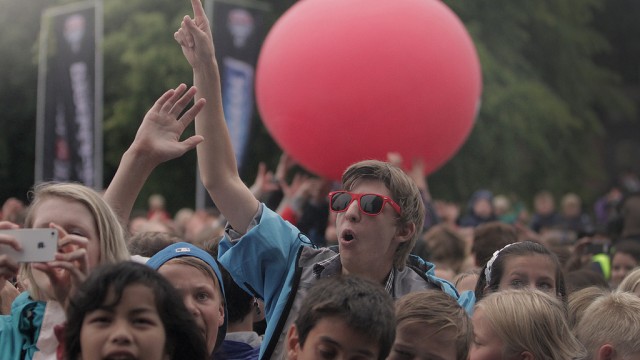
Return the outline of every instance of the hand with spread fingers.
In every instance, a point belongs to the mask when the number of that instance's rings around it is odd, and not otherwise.
[[[120,165],[111,183],[105,193],[104,198],[116,212],[122,223],[127,222],[136,199],[146,180],[156,166],[162,163],[179,157],[205,140],[200,134],[192,136],[182,141],[179,140],[186,128],[194,121],[195,117],[203,108],[207,101],[203,98],[197,99],[193,105],[187,110],[188,105],[194,98],[197,92],[196,87],[188,87],[181,83],[177,88],[166,91],[154,104],[145,116],[130,147],[124,154]]]
[[[188,151],[194,148],[203,141],[203,136],[195,135],[180,142],[180,137],[188,126],[192,123],[196,115],[202,108],[206,101],[202,99],[197,100],[194,105],[180,116],[194,97],[197,91],[195,87],[187,88],[185,84],[180,84],[177,88],[166,91],[154,104],[145,116],[130,148],[147,157],[147,160],[154,164],[159,164],[181,156]]]

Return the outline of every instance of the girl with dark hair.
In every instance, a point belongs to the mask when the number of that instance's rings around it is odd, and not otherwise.
[[[177,292],[170,283],[150,267],[132,262],[123,262],[115,265],[108,265],[96,269],[69,302],[64,339],[64,359],[71,359],[134,358],[141,360],[160,360],[164,359],[181,360],[204,360],[209,358],[205,340]]]
[[[535,289],[556,296],[566,305],[567,297],[564,278],[561,265],[556,255],[541,244],[529,241],[523,241],[510,244],[495,252],[491,258],[483,268],[475,288],[475,294],[477,302],[490,293],[508,289],[519,289],[524,288]]]

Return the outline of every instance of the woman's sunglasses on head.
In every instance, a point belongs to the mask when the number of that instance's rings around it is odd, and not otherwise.
[[[401,210],[400,206],[389,197],[377,194],[366,193],[362,194],[353,193],[346,191],[334,191],[329,194],[331,211],[339,213],[340,212],[345,212],[353,201],[357,200],[360,210],[365,214],[372,216],[380,214],[384,207],[385,203],[388,203],[400,216]]]

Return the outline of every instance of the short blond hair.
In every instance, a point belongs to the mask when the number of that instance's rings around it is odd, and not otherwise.
[[[398,246],[394,255],[394,266],[399,269],[403,269],[416,242],[422,231],[425,215],[425,207],[419,189],[413,180],[401,169],[389,163],[376,160],[365,160],[351,165],[344,173],[342,177],[342,185],[345,190],[350,191],[362,181],[378,181],[384,184],[388,189],[393,200],[399,205],[402,210],[398,222],[399,227],[407,226],[409,224],[415,224],[415,232],[411,238]]]
[[[131,259],[125,240],[125,233],[116,215],[99,193],[92,189],[83,185],[75,183],[54,183],[50,182],[36,185],[31,193],[32,201],[27,211],[25,222],[25,228],[33,227],[34,218],[39,206],[45,199],[56,198],[61,198],[77,202],[86,207],[94,219],[99,241],[99,264],[114,263]],[[31,296],[35,299],[42,299],[43,295],[40,289],[35,286],[36,283],[30,266],[23,264],[20,269],[21,277],[26,278]]]
[[[585,349],[571,332],[566,320],[566,311],[564,305],[559,299],[536,290],[508,290],[492,293],[484,298],[476,305],[476,309],[482,309],[493,330],[503,342],[505,347],[503,354],[506,358],[526,351],[532,353],[535,359],[564,360],[583,359],[586,353]]]
[[[640,342],[637,337],[640,332],[640,298],[627,292],[617,291],[595,300],[585,311],[575,330],[576,336],[586,347],[590,358],[593,358],[602,345],[610,344],[621,358],[633,355],[640,354]]]
[[[584,314],[585,310],[597,299],[609,293],[610,290],[595,286],[591,286],[576,291],[569,294],[568,299],[568,324],[573,331]]]
[[[441,291],[427,290],[407,294],[400,298],[395,304],[396,310],[396,328],[403,324],[418,324],[427,326],[434,330],[435,333],[451,329],[454,333],[454,341],[456,348],[456,360],[466,360],[468,356],[473,334],[471,322],[465,310],[449,295]]]

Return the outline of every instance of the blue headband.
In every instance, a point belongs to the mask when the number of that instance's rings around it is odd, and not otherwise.
[[[167,247],[157,253],[148,260],[145,264],[157,271],[161,266],[170,260],[179,257],[184,257],[189,256],[197,258],[203,261],[212,268],[218,281],[219,286],[223,297],[223,302],[226,303],[225,294],[221,272],[218,264],[212,256],[207,252],[192,244],[185,242],[178,242]],[[215,349],[217,349],[219,345],[225,337],[227,328],[227,321],[228,317],[226,304],[224,306],[224,323],[219,329]]]

